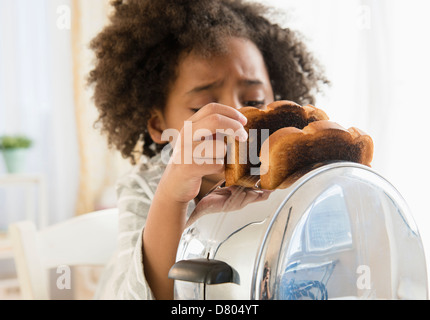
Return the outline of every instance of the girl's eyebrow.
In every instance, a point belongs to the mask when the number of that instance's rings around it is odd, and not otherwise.
[[[264,83],[261,81],[257,79],[245,79],[240,81],[240,85],[249,86],[259,85],[263,85]]]
[[[196,93],[212,89],[218,87],[222,85],[223,81],[216,81],[211,83],[200,86],[198,86],[187,92],[187,96],[189,94]],[[238,83],[242,86],[249,86],[262,85],[265,84],[261,81],[257,79],[243,79]]]
[[[214,82],[200,86],[198,86],[194,88],[186,93],[187,95],[189,94],[196,93],[209,90],[213,88],[214,88],[218,87],[222,85],[223,81],[214,81]]]

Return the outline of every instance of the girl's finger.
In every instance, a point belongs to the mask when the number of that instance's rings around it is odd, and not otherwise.
[[[198,141],[205,137],[205,138],[214,136],[214,134],[218,134],[218,137],[221,138],[224,136],[234,136],[237,140],[242,141],[247,141],[248,135],[241,122],[238,121],[224,115],[218,114],[211,114],[195,122],[191,123],[192,127],[193,135],[193,140]]]
[[[211,103],[204,106],[189,119],[191,121],[194,123],[210,115],[215,114],[223,115],[224,116],[240,122],[242,125],[246,125],[248,119],[240,112],[232,107],[216,103]]]

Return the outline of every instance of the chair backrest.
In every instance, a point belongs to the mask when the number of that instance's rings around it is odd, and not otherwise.
[[[63,266],[90,265],[105,265],[111,257],[116,248],[118,227],[118,209],[107,209],[82,215],[37,231],[33,222],[29,221],[14,223],[9,226],[9,234],[13,249],[17,273],[23,299],[32,299],[41,300],[50,298],[49,287],[49,269]]]

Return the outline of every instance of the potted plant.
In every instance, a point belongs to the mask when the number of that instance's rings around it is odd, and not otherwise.
[[[24,135],[13,135],[15,136],[7,135],[0,137],[0,149],[2,152],[5,162],[8,173],[18,173],[23,171],[25,164],[26,155],[27,151],[32,145],[32,140]]]

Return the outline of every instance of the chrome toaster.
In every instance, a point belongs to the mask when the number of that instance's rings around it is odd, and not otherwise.
[[[170,271],[169,277],[175,280],[175,299],[182,300],[262,300],[391,299],[428,299],[428,287],[425,256],[419,232],[408,207],[401,195],[391,184],[372,169],[358,164],[347,162],[332,162],[314,166],[290,178],[283,187],[272,191],[251,188],[218,186],[199,202],[191,216],[181,239],[177,254],[177,262]]]

